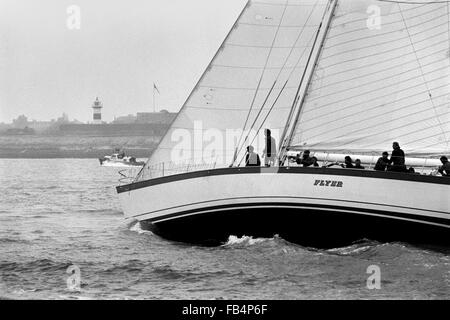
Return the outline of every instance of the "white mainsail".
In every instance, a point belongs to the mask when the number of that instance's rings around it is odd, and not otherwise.
[[[259,127],[272,129],[273,136],[278,137],[285,127],[314,39],[328,4],[328,0],[251,0],[247,4],[217,53],[190,95],[167,133],[148,161],[149,166],[164,162],[209,163],[228,164],[232,162],[236,148],[240,147],[237,162],[243,156],[246,145],[253,144],[256,152],[261,152],[264,147],[263,143],[258,144],[254,132],[245,139],[247,130],[258,131]]]
[[[298,119],[289,144],[291,148],[318,150],[339,153],[371,153],[389,150],[393,141],[398,141],[408,155],[429,156],[450,153],[450,3],[446,1],[408,1],[340,0],[337,5],[303,104],[298,107]]]

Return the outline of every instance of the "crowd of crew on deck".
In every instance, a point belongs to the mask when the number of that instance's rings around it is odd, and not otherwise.
[[[405,161],[405,154],[398,142],[393,142],[393,150],[390,157],[388,152],[383,152],[381,157],[377,161],[373,170],[380,171],[387,171],[398,172],[415,173],[415,169],[412,167],[407,168]],[[276,146],[275,139],[271,137],[271,133],[269,129],[265,129],[265,147],[263,151],[264,163],[266,167],[274,166],[276,159]],[[296,163],[304,167],[320,167],[317,157],[312,156],[311,158],[309,150],[304,150],[302,155],[298,154],[295,160]],[[346,156],[344,163],[340,163],[334,162],[323,167],[329,167],[338,166],[344,168],[365,170],[365,167],[361,165],[361,160],[357,158],[354,162],[350,156]],[[254,148],[252,146],[248,146],[245,158],[245,166],[261,166],[261,161],[259,155],[254,152]],[[443,176],[450,177],[450,163],[446,156],[441,156],[440,160],[442,164],[437,171]]]

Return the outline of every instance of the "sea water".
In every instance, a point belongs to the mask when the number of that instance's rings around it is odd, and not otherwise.
[[[450,299],[450,252],[448,248],[422,248],[403,243],[381,243],[364,239],[347,247],[319,250],[290,243],[275,235],[271,238],[237,237],[231,234],[227,242],[220,246],[211,248],[168,241],[142,229],[136,221],[124,220],[115,190],[119,177],[118,168],[100,167],[97,159],[0,159],[0,298],[7,299]]]

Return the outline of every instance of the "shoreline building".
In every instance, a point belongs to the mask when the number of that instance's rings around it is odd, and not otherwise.
[[[102,124],[101,111],[101,110],[103,107],[103,105],[101,101],[100,102],[97,96],[96,99],[93,104],[92,106],[93,112],[93,124]]]

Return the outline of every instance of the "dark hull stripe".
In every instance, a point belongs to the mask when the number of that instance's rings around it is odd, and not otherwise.
[[[410,181],[446,185],[450,185],[450,178],[448,177],[423,175],[406,173],[392,172],[384,172],[367,170],[347,169],[323,168],[284,167],[264,168],[266,167],[237,167],[233,168],[225,168],[191,172],[161,177],[116,187],[118,193],[126,192],[138,189],[161,184],[189,179],[211,176],[222,175],[253,174],[267,173],[300,174],[312,174],[336,176],[347,176],[394,180]]]
[[[208,204],[214,202],[223,201],[253,199],[265,199],[269,198],[272,199],[276,198],[285,199],[297,199],[319,201],[331,201],[347,203],[351,203],[359,205],[376,205],[374,206],[387,205],[383,204],[374,203],[359,201],[354,201],[337,199],[323,198],[299,197],[293,197],[289,196],[283,197],[278,197],[274,196],[272,197],[243,197],[223,198],[214,200],[195,202],[190,203],[187,205],[182,205],[170,207],[160,210],[156,210],[141,214],[135,215],[133,217],[138,217],[144,215],[151,214],[167,210],[177,209],[192,205],[201,205]],[[445,214],[450,215],[450,212],[444,212],[440,211],[417,208],[401,206],[389,205],[389,207],[403,209],[412,210],[416,210],[425,211],[430,213]],[[320,206],[324,207],[327,205],[322,205]],[[281,204],[282,202],[276,202]],[[332,206],[335,208],[338,206]],[[259,204],[264,204],[263,202]]]
[[[254,203],[236,204],[216,206],[190,210],[165,215],[155,218],[146,219],[146,221],[152,222],[156,224],[162,220],[180,218],[180,219],[184,216],[193,214],[200,215],[203,213],[218,210],[237,210],[261,208],[273,207],[277,207],[281,208],[286,207],[297,207],[300,209],[308,208],[318,210],[320,209],[329,211],[336,210],[346,211],[355,214],[373,214],[391,219],[405,219],[412,220],[419,223],[432,223],[450,227],[450,219],[448,219],[418,215],[382,211],[363,208],[344,207],[327,205],[319,205],[304,203],[280,203],[274,202],[272,203]]]

